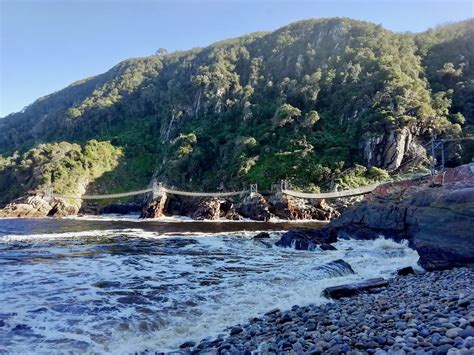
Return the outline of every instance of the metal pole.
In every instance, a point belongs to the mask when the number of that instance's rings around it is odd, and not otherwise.
[[[434,139],[432,139],[431,142],[431,175],[434,176],[435,174],[435,152],[434,143]]]
[[[444,171],[445,161],[444,146],[444,142],[442,141],[440,141],[441,153],[441,171]]]

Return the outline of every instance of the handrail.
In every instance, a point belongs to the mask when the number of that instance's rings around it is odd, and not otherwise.
[[[361,195],[366,194],[371,192],[381,184],[374,184],[352,189],[340,191],[324,193],[310,193],[302,192],[291,190],[283,189],[282,192],[287,195],[301,198],[314,199],[325,199],[347,197]]]

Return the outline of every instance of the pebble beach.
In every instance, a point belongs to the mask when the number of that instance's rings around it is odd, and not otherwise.
[[[261,317],[250,319],[248,323],[235,325],[227,329],[227,333],[214,338],[203,339],[200,343],[186,342],[177,351],[181,353],[200,354],[284,353],[301,354],[305,353],[322,354],[421,354],[474,354],[474,292],[473,288],[474,272],[473,268],[457,268],[446,271],[424,272],[406,276],[398,276],[391,280],[389,286],[372,293],[365,293],[319,305],[294,306],[289,310],[272,309]]]

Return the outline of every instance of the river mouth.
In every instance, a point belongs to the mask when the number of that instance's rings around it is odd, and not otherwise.
[[[418,254],[406,246],[382,239],[371,241],[344,240],[334,244],[336,251],[298,251],[273,246],[285,229],[297,227],[294,223],[265,223],[245,222],[219,223],[193,222],[179,223],[156,221],[141,223],[125,221],[56,220],[52,219],[36,220],[5,219],[0,222],[0,308],[0,350],[16,353],[34,352],[47,353],[81,352],[92,353],[126,353],[138,351],[174,350],[186,340],[198,340],[225,332],[226,327],[242,322],[274,308],[288,309],[295,305],[315,304],[328,301],[320,296],[325,287],[380,276],[389,277],[397,268],[416,265]],[[351,265],[355,275],[323,266],[341,258]],[[271,238],[261,241],[251,239],[256,231],[269,230]],[[304,227],[321,226],[308,224]]]

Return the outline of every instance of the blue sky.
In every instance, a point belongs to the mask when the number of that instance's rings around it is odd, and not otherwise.
[[[39,97],[58,90],[77,80],[104,72],[120,61],[132,57],[151,55],[160,47],[172,51],[207,45],[215,41],[257,31],[270,31],[300,19],[342,16],[374,22],[394,31],[421,31],[439,24],[474,17],[474,0],[312,0],[186,0],[163,1],[152,0],[0,0],[0,117],[19,110]]]

